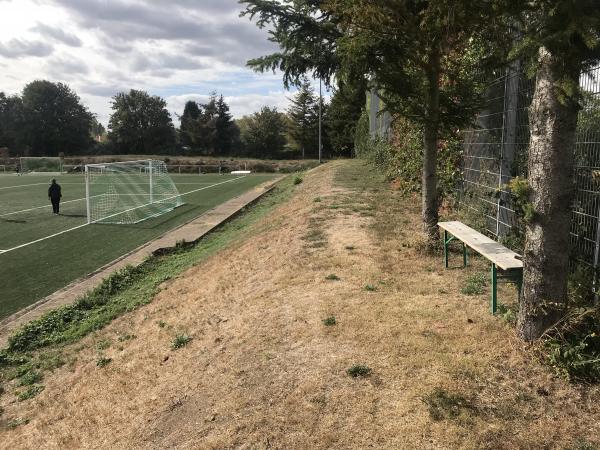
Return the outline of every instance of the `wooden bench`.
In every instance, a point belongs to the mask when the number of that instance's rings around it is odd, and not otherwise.
[[[449,255],[448,246],[451,241],[458,240],[462,242],[463,246],[463,264],[466,268],[468,261],[467,248],[470,248],[480,254],[491,262],[491,280],[492,284],[491,301],[491,311],[494,315],[497,310],[497,283],[499,278],[507,278],[516,283],[520,294],[522,282],[523,263],[520,255],[514,252],[495,241],[471,228],[461,222],[455,221],[441,222],[437,225],[444,231],[444,253],[445,267],[449,268]],[[503,275],[499,274],[499,270],[505,273]]]

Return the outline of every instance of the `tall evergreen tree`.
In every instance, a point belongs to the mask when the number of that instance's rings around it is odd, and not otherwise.
[[[354,153],[354,147],[356,128],[362,111],[365,106],[367,83],[363,76],[358,78],[346,80],[342,79],[338,80],[337,87],[334,91],[329,105],[327,109],[326,120],[324,121],[333,155],[351,157]]]
[[[216,101],[215,140],[215,148],[219,155],[229,155],[233,152],[234,147],[239,141],[239,129],[232,119],[229,106],[225,101],[223,95],[220,95]]]
[[[316,157],[318,153],[318,123],[319,119],[318,114],[319,102],[309,81],[305,78],[301,83],[298,91],[291,100],[291,104],[288,110],[288,115],[290,119],[290,135],[296,144],[301,153],[303,159],[307,157]]]
[[[183,113],[180,117],[180,139],[182,144],[186,146],[195,147],[197,142],[198,120],[201,114],[201,109],[197,102],[193,101],[187,101],[184,107]]]

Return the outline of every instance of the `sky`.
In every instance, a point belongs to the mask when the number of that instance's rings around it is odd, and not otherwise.
[[[238,17],[242,6],[235,0],[0,0],[0,90],[8,94],[19,94],[27,83],[37,79],[67,83],[105,126],[109,121],[111,97],[117,93],[140,88],[165,99],[174,121],[178,126],[177,113],[181,114],[186,100],[205,101],[212,90],[224,95],[235,118],[254,112],[265,106],[275,106],[282,110],[287,108],[291,93],[284,90],[280,74],[254,72],[246,67],[246,60],[277,51],[277,46],[267,40],[267,31],[258,29],[247,17]]]

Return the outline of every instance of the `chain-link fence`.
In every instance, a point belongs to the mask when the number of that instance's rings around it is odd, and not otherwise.
[[[490,82],[484,107],[477,119],[476,126],[465,133],[464,154],[464,177],[458,193],[463,207],[473,213],[472,217],[482,219],[478,225],[492,237],[499,240],[514,235],[519,223],[513,199],[505,186],[516,176],[527,177],[527,157],[529,141],[528,110],[531,103],[534,85],[533,81],[524,75],[518,63],[514,63],[502,75]],[[600,239],[600,65],[582,73],[581,84],[583,91],[582,108],[579,119],[575,152],[575,179],[577,190],[576,199],[573,206],[573,220],[571,229],[573,256],[581,262],[597,268],[599,263]]]

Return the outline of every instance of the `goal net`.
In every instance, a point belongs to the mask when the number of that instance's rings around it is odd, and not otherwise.
[[[63,169],[62,159],[58,157],[20,157],[20,171],[23,173],[62,173]]]
[[[183,204],[180,194],[168,173],[166,164],[162,161],[152,160],[120,162],[101,164],[90,164],[85,167],[87,213],[88,223],[133,224],[167,213]]]

